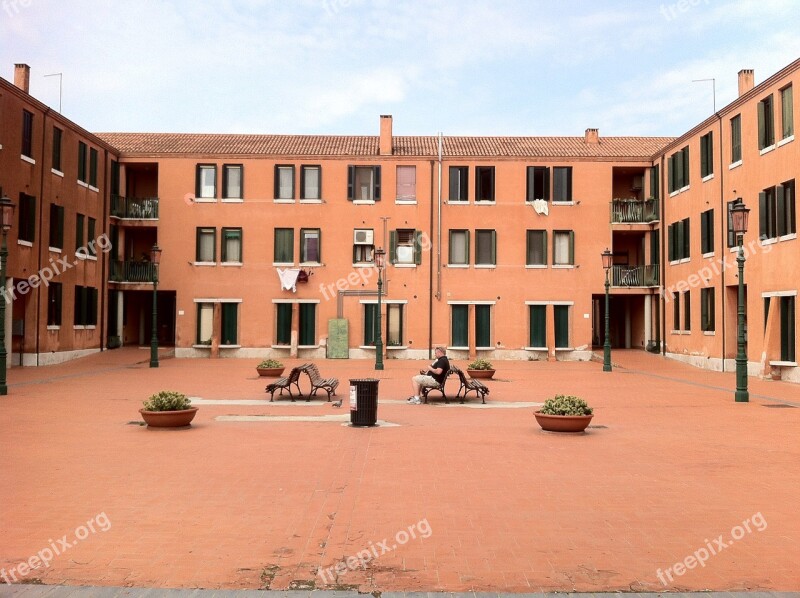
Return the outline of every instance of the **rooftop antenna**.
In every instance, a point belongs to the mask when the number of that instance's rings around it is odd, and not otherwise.
[[[708,81],[712,82],[712,91],[713,111],[714,115],[716,112],[716,97],[715,99],[716,91],[715,78],[706,78],[704,79],[700,79],[692,80],[692,82],[708,82]]]
[[[59,76],[59,113],[62,113],[62,82],[63,78],[62,73],[55,73],[53,74],[49,74],[43,76],[45,77]]]

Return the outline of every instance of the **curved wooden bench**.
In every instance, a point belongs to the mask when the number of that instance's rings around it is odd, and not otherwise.
[[[447,373],[442,383],[434,387],[420,387],[420,393],[422,397],[425,404],[427,404],[428,400],[428,394],[433,391],[437,391],[441,393],[447,405],[449,401],[446,395],[445,390],[446,383],[453,370],[452,371],[453,366],[451,364],[451,369]]]
[[[316,395],[317,390],[325,390],[329,401],[331,400],[331,396],[336,396],[335,390],[339,384],[339,380],[335,378],[322,378],[319,372],[317,365],[312,363],[313,364],[307,364],[304,369],[306,374],[308,375],[311,383],[311,392],[309,396]]]
[[[302,397],[302,393],[299,386],[299,378],[304,366],[300,366],[292,369],[287,377],[282,377],[267,385],[265,391],[271,394],[270,402],[274,401],[274,392],[279,389],[282,396],[284,390],[288,389],[291,401],[295,401],[295,397],[292,393],[292,385],[294,385],[297,389],[298,396]],[[310,395],[306,400],[310,400]]]
[[[485,404],[485,396],[489,394],[489,388],[479,381],[472,378],[467,378],[465,374],[460,368],[451,365],[451,372],[455,372],[458,376],[460,381],[460,387],[456,396],[461,398],[461,403],[463,404],[469,392],[475,392],[477,397],[481,398],[483,404]]]

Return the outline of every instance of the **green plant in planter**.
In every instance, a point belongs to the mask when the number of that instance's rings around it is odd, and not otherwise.
[[[189,409],[192,407],[190,399],[185,394],[175,391],[161,391],[151,396],[143,403],[145,411],[177,411]]]
[[[540,413],[546,415],[561,415],[574,416],[593,415],[593,409],[582,399],[578,397],[570,395],[557,395],[546,400],[541,408]]]
[[[490,370],[494,369],[492,363],[485,359],[479,358],[467,365],[467,370]]]
[[[283,368],[284,364],[278,360],[272,359],[266,359],[258,364],[257,368]]]

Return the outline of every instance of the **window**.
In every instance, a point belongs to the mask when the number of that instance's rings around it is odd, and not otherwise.
[[[62,283],[50,282],[48,288],[48,307],[47,326],[61,326],[62,302]]]
[[[374,229],[354,229],[353,264],[372,264],[374,259]]]
[[[364,304],[364,333],[363,346],[376,346],[377,312],[377,303],[370,303],[368,304]]]
[[[89,153],[90,157],[89,166],[89,185],[96,188],[98,180],[97,181],[98,163],[98,151],[94,148],[90,148]]]
[[[547,266],[547,230],[528,230],[526,233],[526,265],[530,265]]]
[[[491,334],[491,305],[474,305],[475,315],[475,340],[476,348],[487,348],[492,347]]]
[[[475,202],[495,202],[495,168],[492,166],[477,166],[475,169],[476,183]]]
[[[451,347],[468,348],[468,305],[451,305]]]
[[[274,195],[275,199],[292,200],[295,198],[294,187],[294,166],[288,165],[275,165],[274,190]]]
[[[216,199],[216,165],[208,165],[198,164],[196,172],[196,197],[202,199]]]
[[[316,303],[299,303],[299,335],[298,344],[301,346],[317,346],[316,333]]]
[[[223,199],[243,199],[243,166],[239,164],[234,165],[227,164],[223,166]]]
[[[701,253],[705,254],[714,252],[714,210],[711,209],[701,213]]]
[[[687,146],[681,150],[672,154],[669,159],[669,191],[670,193],[682,190],[684,188],[689,186],[689,147]]]
[[[321,166],[309,166],[305,165],[301,167],[301,200],[317,200],[321,199]]]
[[[33,122],[34,114],[26,110],[23,110],[22,135],[22,139],[21,154],[29,158],[33,158],[32,144],[33,136]]]
[[[791,180],[775,187],[766,189],[759,194],[759,234],[761,239],[770,239],[796,233],[795,194],[795,181]]]
[[[713,165],[713,132],[709,132],[700,138],[701,162],[701,177],[704,178],[713,174],[714,170]]]
[[[544,348],[547,346],[546,335],[546,305],[529,305],[529,347]]]
[[[396,197],[396,201],[416,201],[416,166],[397,166],[396,173],[397,182]]]
[[[569,337],[569,305],[554,305],[555,348],[570,348]]]
[[[421,231],[417,231],[413,229],[399,229],[390,233],[390,261],[394,264],[398,264],[421,265]]]
[[[650,168],[650,197],[655,199],[659,199],[660,195],[660,169],[659,165],[655,165]]]
[[[196,262],[216,263],[216,228],[212,227],[197,227],[196,232]]]
[[[87,147],[85,143],[79,140],[78,145],[78,163],[77,180],[85,183],[87,180],[87,162],[86,164]]]
[[[553,167],[553,202],[572,202],[572,167]]]
[[[278,303],[276,306],[276,330],[275,343],[278,345],[291,345],[292,303]]]
[[[213,315],[214,307],[213,303],[197,303],[197,331],[196,344],[203,345],[211,345],[213,330]]]
[[[690,258],[690,223],[689,218],[687,218],[669,225],[668,230],[668,259],[670,262]]]
[[[676,292],[672,292],[673,308],[673,331],[680,331],[680,294]]]
[[[74,317],[74,326],[95,326],[97,322],[97,289],[92,287],[75,286]]]
[[[92,217],[87,217],[87,251],[88,255],[95,256],[96,254],[96,245],[93,241],[95,240],[96,230],[96,219]]]
[[[76,236],[75,249],[77,253],[80,250],[84,247],[84,227],[85,215],[78,213],[76,216]]]
[[[387,347],[396,347],[403,346],[403,339],[402,335],[403,323],[403,304],[386,303],[387,332],[386,330]]]
[[[449,265],[469,265],[469,230],[449,230]]]
[[[684,331],[691,331],[691,310],[690,291],[684,291]]]
[[[35,239],[36,222],[35,218],[36,208],[36,201],[34,197],[20,192],[19,216],[18,225],[18,240],[25,241],[32,243]]]
[[[795,321],[795,305],[796,301],[794,296],[780,297],[780,313],[781,361],[790,362],[795,362],[796,358]]]
[[[49,236],[49,246],[53,248],[61,249],[63,248],[64,226],[64,207],[53,204],[51,204],[50,209]]]
[[[52,163],[52,168],[58,171],[61,171],[61,151],[63,131],[59,128],[54,126],[53,129]]]
[[[526,201],[533,201],[538,199],[548,201],[550,194],[549,189],[550,183],[549,178],[549,170],[547,167],[535,166],[527,166]]]
[[[291,228],[276,228],[274,235],[274,262],[282,264],[294,264],[294,259],[293,249],[294,247],[294,230]]]
[[[553,236],[553,265],[574,265],[574,231],[554,231]]]
[[[321,263],[321,233],[320,229],[310,229],[300,228],[300,259],[301,263]]]
[[[468,167],[464,166],[451,166],[449,169],[449,202],[464,202],[468,201]]]
[[[353,201],[380,201],[380,166],[351,166],[348,167],[348,200]]]
[[[731,163],[735,163],[742,160],[741,131],[741,115],[737,115],[730,120],[731,134]]]
[[[496,230],[475,230],[475,265],[496,265],[497,260],[496,255]]]
[[[782,139],[785,139],[793,135],[793,96],[792,87],[791,85],[781,90],[782,118],[781,133],[782,131]]]
[[[111,159],[111,182],[110,193],[113,195],[119,195],[120,179],[120,167],[119,162]]]
[[[727,201],[727,247],[730,248],[737,246],[738,244],[735,233],[733,229],[733,220],[732,209],[736,204],[738,200]]]
[[[773,99],[771,93],[768,97],[759,102],[757,107],[758,115],[758,143],[759,151],[774,145],[774,126]]]
[[[231,228],[223,227],[221,230],[221,261],[231,263],[242,263],[242,228]]]
[[[711,287],[709,288],[701,288],[701,328],[703,332],[711,332],[715,331],[715,289]]]
[[[221,332],[220,345],[238,345],[238,313],[239,303],[229,302],[223,302],[221,305]]]

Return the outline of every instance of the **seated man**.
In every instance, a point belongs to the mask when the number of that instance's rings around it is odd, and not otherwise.
[[[406,401],[410,404],[420,404],[420,387],[434,388],[442,384],[445,380],[450,368],[448,359],[444,347],[435,347],[435,353],[436,359],[432,364],[430,369],[426,372],[421,370],[419,375],[412,377],[412,385],[415,393]]]

